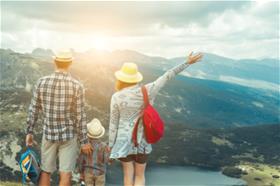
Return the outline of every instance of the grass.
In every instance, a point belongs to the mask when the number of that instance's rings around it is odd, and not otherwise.
[[[280,184],[280,179],[278,178],[274,178],[271,176],[276,175],[280,176],[280,166],[274,166],[256,163],[243,163],[245,164],[241,164],[239,167],[244,170],[249,174],[247,175],[243,175],[242,178],[244,180],[248,183],[248,186],[279,186]]]
[[[0,185],[3,186],[22,186],[22,184],[21,183],[11,182],[6,182],[0,181]]]
[[[22,183],[13,182],[5,181],[0,181],[0,186],[22,186]],[[73,186],[78,186],[81,184],[76,183],[74,184],[71,185]]]

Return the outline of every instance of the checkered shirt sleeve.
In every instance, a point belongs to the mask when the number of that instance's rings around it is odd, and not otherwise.
[[[27,129],[27,133],[28,133],[32,134],[34,126],[38,119],[39,113],[41,109],[41,105],[40,92],[39,93],[38,88],[39,86],[41,81],[39,79],[38,81],[34,87],[33,92],[33,94],[30,106],[29,107],[29,112],[27,120],[27,125],[28,125]]]
[[[87,132],[86,116],[84,108],[85,106],[85,91],[82,85],[80,85],[78,89],[77,95],[74,104],[75,104],[74,109],[74,111],[76,116],[77,122],[76,120],[78,134],[80,142],[81,145],[86,144],[88,143]]]

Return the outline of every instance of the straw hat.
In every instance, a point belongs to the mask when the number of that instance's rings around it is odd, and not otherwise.
[[[124,63],[120,71],[115,72],[115,77],[119,80],[123,82],[130,83],[137,83],[141,81],[142,81],[143,77],[141,73],[139,71],[138,73],[138,68],[136,64],[132,63]]]
[[[53,59],[58,62],[63,62],[67,63],[68,62],[72,62],[73,60],[72,52],[70,50],[64,49],[65,50],[61,50],[56,53],[55,52],[55,56],[53,56]]]
[[[87,135],[89,138],[93,138],[96,139],[100,138],[104,135],[105,131],[105,129],[102,125],[100,121],[98,119],[94,118],[91,122],[87,124]]]

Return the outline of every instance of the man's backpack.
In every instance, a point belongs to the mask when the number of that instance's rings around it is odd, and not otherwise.
[[[41,170],[40,167],[40,163],[39,159],[34,151],[33,151],[29,148],[21,155],[19,163],[22,175],[22,183],[25,184],[28,182],[32,182],[33,184],[37,185],[39,180]]]
[[[160,117],[160,116],[154,107],[149,103],[149,99],[146,87],[142,86],[141,88],[143,96],[144,104],[144,108],[141,115],[140,116],[137,120],[133,130],[132,139],[135,146],[138,146],[137,137],[138,125],[139,127],[140,120],[142,120],[144,131],[146,141],[150,144],[154,144],[160,140],[164,133],[164,123]]]

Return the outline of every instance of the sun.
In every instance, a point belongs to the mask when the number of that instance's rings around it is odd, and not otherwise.
[[[108,38],[104,36],[93,36],[91,40],[91,48],[93,48],[97,50],[106,50],[110,49],[108,47]]]

